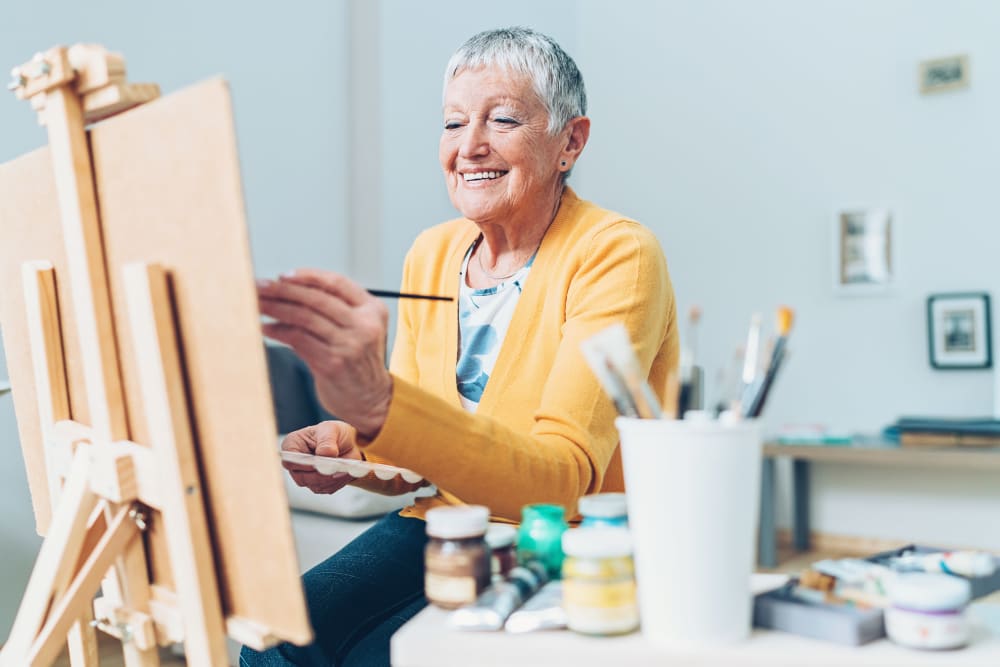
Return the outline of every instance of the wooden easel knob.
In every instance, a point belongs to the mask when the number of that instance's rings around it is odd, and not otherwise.
[[[12,69],[12,80],[8,86],[19,99],[28,100],[39,114],[40,124],[45,124],[46,93],[58,87],[71,86],[74,93],[80,96],[85,123],[96,122],[159,97],[159,87],[155,84],[132,84],[125,82],[126,70],[124,58],[120,54],[110,52],[98,45],[78,44],[71,47],[56,47],[35,55],[30,61]]]

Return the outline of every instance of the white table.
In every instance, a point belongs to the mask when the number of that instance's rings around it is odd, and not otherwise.
[[[962,650],[934,652],[904,649],[884,639],[858,647],[850,647],[773,631],[755,630],[748,641],[732,645],[697,649],[662,649],[652,646],[638,633],[612,638],[594,638],[563,631],[511,635],[503,632],[467,632],[452,630],[446,623],[447,611],[428,607],[400,629],[392,638],[392,666],[397,667],[481,667],[490,666],[543,667],[556,666],[583,667],[591,665],[621,667],[656,665],[675,667],[692,665],[715,666],[801,667],[805,666],[852,667],[856,665],[874,667],[935,665],[941,667],[1000,667],[1000,630],[993,624],[991,629],[977,619],[985,616],[987,611],[1000,616],[998,605],[979,604],[970,609],[974,626],[973,642]]]

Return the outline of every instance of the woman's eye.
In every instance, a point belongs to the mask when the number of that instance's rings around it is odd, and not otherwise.
[[[449,121],[444,124],[444,130],[453,130],[461,127],[461,123],[454,121]]]
[[[518,123],[515,119],[508,117],[495,117],[493,121],[500,124],[509,125],[515,125]]]

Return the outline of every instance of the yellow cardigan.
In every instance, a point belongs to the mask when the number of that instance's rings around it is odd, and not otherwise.
[[[578,499],[584,494],[625,490],[613,406],[580,353],[580,342],[615,322],[624,323],[652,387],[662,397],[667,369],[677,367],[678,347],[675,300],[663,253],[654,235],[638,223],[580,199],[567,187],[556,217],[542,241],[476,414],[462,409],[457,388],[459,270],[466,252],[479,233],[477,226],[462,218],[433,227],[419,236],[406,257],[401,291],[456,296],[454,303],[413,300],[400,300],[397,334],[389,368],[394,377],[393,396],[386,421],[374,440],[358,442],[366,458],[415,470],[437,486],[439,492],[403,510],[401,515],[423,517],[427,509],[440,505],[481,504],[489,507],[494,519],[519,521],[522,505],[541,502],[562,504],[573,517]],[[369,475],[357,484],[382,493],[401,493],[414,488],[398,478],[385,483]]]

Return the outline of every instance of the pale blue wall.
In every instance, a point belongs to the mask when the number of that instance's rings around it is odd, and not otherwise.
[[[666,250],[682,308],[699,303],[704,310],[700,350],[710,379],[744,337],[751,311],[762,310],[771,329],[776,305],[791,304],[797,311],[790,361],[772,395],[767,416],[771,424],[822,422],[841,429],[876,430],[902,414],[989,415],[994,407],[991,371],[946,372],[931,370],[927,358],[925,299],[930,292],[985,290],[1000,296],[1000,273],[994,266],[1000,239],[1000,204],[995,185],[1000,175],[1000,45],[995,38],[1000,22],[1000,4],[983,1],[799,2],[792,0],[647,3],[627,0],[615,3],[585,2],[581,11],[584,70],[592,90],[593,139],[579,173],[587,194],[635,215],[657,232]],[[838,206],[889,205],[898,226],[899,286],[885,297],[850,298],[833,295],[831,229]],[[932,96],[918,93],[917,67],[920,60],[963,52],[971,57],[972,87],[967,90]],[[616,48],[592,48],[604,38]]]

